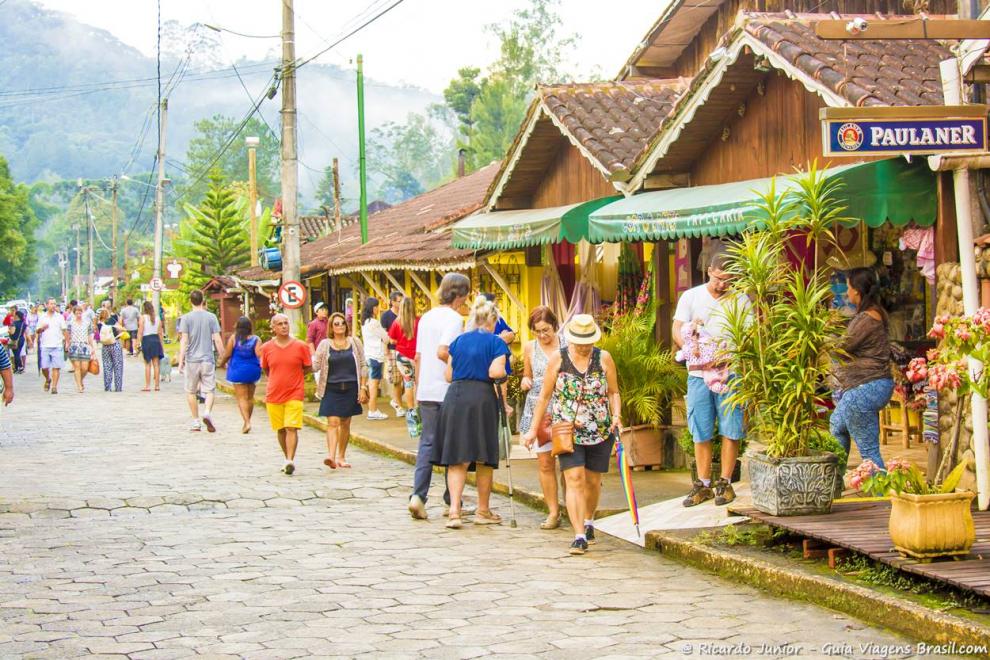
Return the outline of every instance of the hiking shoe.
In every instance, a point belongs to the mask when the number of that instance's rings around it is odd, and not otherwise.
[[[588,543],[585,539],[576,538],[570,546],[569,550],[569,554],[574,555],[582,555],[586,553],[588,549]]]
[[[408,510],[414,519],[423,520],[428,519],[425,503],[423,501],[418,495],[414,495],[409,499],[408,506]]]
[[[714,494],[711,487],[705,486],[701,480],[695,480],[691,491],[682,503],[684,507],[692,507],[713,498]]]
[[[595,530],[593,525],[585,525],[585,536],[588,544],[594,544],[598,541],[595,536]]]
[[[716,482],[714,491],[715,495],[715,505],[720,506],[725,505],[733,501],[736,497],[731,483],[728,480],[721,478]]]

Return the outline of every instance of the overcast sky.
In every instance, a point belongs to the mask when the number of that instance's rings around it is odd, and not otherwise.
[[[527,0],[407,0],[317,61],[346,66],[356,52],[364,54],[366,74],[380,81],[418,85],[439,94],[461,65],[487,65],[497,54],[496,45],[484,29],[487,24],[505,22],[515,10],[527,5]],[[574,73],[587,74],[598,68],[605,77],[613,76],[669,0],[622,0],[610,3],[599,0],[561,0],[560,10],[565,32],[577,33],[581,38],[574,54]],[[155,52],[156,0],[37,0],[42,6],[71,14],[83,22],[109,31],[120,40],[151,56]],[[279,33],[281,18],[280,0],[161,0],[162,20],[174,19],[186,24],[197,22],[212,24],[247,34],[272,35]],[[298,57],[315,53],[388,5],[394,0],[295,0]],[[278,49],[279,40],[244,38],[224,32],[222,41],[229,57],[263,58]]]

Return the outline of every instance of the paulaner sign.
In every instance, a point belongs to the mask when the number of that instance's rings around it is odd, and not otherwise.
[[[987,105],[966,105],[958,106],[885,107],[857,108],[825,108],[820,111],[822,122],[824,156],[853,156],[871,154],[895,155],[902,154],[916,155],[983,152],[987,151]]]

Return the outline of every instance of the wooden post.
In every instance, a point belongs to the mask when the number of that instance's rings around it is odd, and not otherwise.
[[[659,345],[668,347],[672,346],[672,324],[673,302],[669,300],[669,284],[670,280],[669,255],[669,244],[666,240],[654,243],[653,255],[654,285],[654,297],[656,301],[655,334],[655,340]]]
[[[406,292],[406,288],[401,284],[398,281],[388,270],[382,271],[386,278],[392,285],[396,287],[396,291],[402,292],[404,295]],[[385,301],[382,302],[385,304]]]
[[[332,161],[333,190],[334,204],[334,219],[335,225],[338,235],[338,245],[341,241],[342,223],[341,201],[338,164],[338,160],[335,156]]]
[[[256,214],[257,198],[256,169],[256,146],[259,141],[259,137],[249,137],[245,140],[248,145],[249,202],[249,220],[250,254],[250,262],[251,266],[258,266],[259,262],[259,246],[257,220]]]
[[[431,308],[435,305],[435,297],[426,282],[413,270],[408,270],[407,272],[411,280],[426,294],[427,298],[430,302]]]

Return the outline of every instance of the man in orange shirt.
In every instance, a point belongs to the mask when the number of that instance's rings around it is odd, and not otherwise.
[[[267,377],[266,406],[272,428],[276,431],[279,443],[284,454],[285,464],[282,471],[287,475],[292,475],[295,469],[294,460],[298,439],[298,430],[302,427],[305,375],[312,372],[311,354],[307,344],[290,336],[289,318],[283,314],[275,314],[270,323],[274,337],[262,346],[261,365]]]

